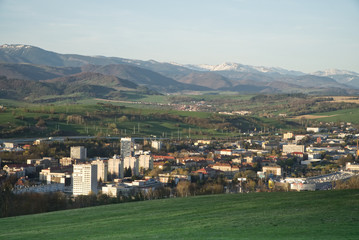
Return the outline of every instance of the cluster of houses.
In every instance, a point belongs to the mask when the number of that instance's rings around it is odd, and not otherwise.
[[[344,138],[350,137],[359,138],[349,130],[338,130],[330,135],[319,128],[307,128],[307,134],[285,133],[281,136],[276,138],[247,138],[240,141],[230,142],[220,145],[222,148],[215,148],[212,140],[199,140],[192,143],[191,149],[198,149],[177,154],[171,153],[165,155],[155,155],[148,151],[134,151],[135,141],[130,138],[121,138],[121,154],[110,157],[98,157],[91,159],[87,158],[87,149],[82,146],[71,146],[70,156],[57,159],[46,157],[39,159],[28,159],[26,164],[4,164],[2,174],[14,175],[21,180],[14,190],[15,193],[32,192],[45,192],[62,191],[76,196],[100,192],[113,196],[129,193],[134,191],[154,189],[169,183],[176,185],[179,181],[189,181],[195,176],[200,179],[213,178],[222,175],[232,180],[238,172],[249,170],[253,170],[255,166],[260,166],[257,172],[257,177],[265,179],[272,179],[277,182],[288,183],[293,190],[309,190],[324,189],[329,181],[348,178],[359,172],[359,164],[348,162],[343,170],[321,178],[292,178],[277,162],[290,158],[295,158],[298,165],[305,166],[322,162],[324,154],[329,155],[332,160],[337,160],[350,154],[357,156],[357,146],[346,146]],[[24,179],[37,176],[41,184],[29,186],[24,183]],[[156,177],[146,176],[149,171],[156,168],[163,170]],[[151,147],[158,150],[162,147],[161,141],[153,141]],[[3,149],[16,149],[18,146],[7,143],[3,145]],[[139,180],[132,180],[127,176],[133,176]],[[240,181],[246,181],[242,177]]]

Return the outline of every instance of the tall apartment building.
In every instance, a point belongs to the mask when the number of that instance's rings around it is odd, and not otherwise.
[[[162,146],[162,142],[160,141],[155,140],[151,142],[151,146],[152,148],[157,150],[161,150]]]
[[[76,164],[74,165],[73,166],[73,194],[74,196],[83,195],[87,195],[92,192],[93,193],[97,194],[97,165],[87,164]]]
[[[134,146],[132,138],[121,138],[121,156],[122,158],[134,156],[133,155]]]
[[[71,147],[70,152],[70,156],[72,159],[81,160],[85,160],[87,157],[87,149],[83,146],[73,146],[75,147]]]
[[[107,160],[98,160],[100,159],[91,162],[92,165],[97,165],[97,181],[107,182],[108,167],[108,163]]]
[[[123,178],[124,176],[124,162],[122,158],[118,155],[114,155],[113,157],[108,160],[108,173],[112,175],[112,177],[117,178]]]
[[[124,160],[124,168],[131,168],[132,172],[132,175],[136,175],[135,176],[139,175],[139,159],[135,157],[125,157]]]
[[[153,169],[153,159],[151,155],[140,155],[139,158],[139,169],[143,168],[145,170],[149,169]]]

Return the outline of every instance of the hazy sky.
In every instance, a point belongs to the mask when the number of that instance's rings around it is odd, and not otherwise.
[[[225,62],[232,62],[260,66],[273,66],[308,72],[333,68],[351,70],[359,72],[359,0],[189,0],[38,0],[0,0],[0,44],[29,44],[60,53],[74,53],[86,55],[97,55],[112,56],[135,59],[197,64],[219,64]]]

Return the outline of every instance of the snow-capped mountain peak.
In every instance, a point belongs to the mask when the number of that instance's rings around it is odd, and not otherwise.
[[[336,69],[327,69],[323,71],[318,71],[311,73],[314,75],[321,76],[325,76],[342,75],[350,75],[359,76],[359,73],[358,73],[351,71]]]
[[[32,47],[28,45],[18,44],[2,44],[4,45],[0,45],[0,48],[4,49],[8,49],[15,50],[31,48]]]
[[[296,71],[292,71],[281,68],[275,67],[255,66],[239,64],[239,63],[230,62],[227,62],[217,65],[202,64],[196,65],[183,65],[186,67],[194,70],[203,71],[233,71],[237,72],[258,73],[276,73],[284,75],[288,74],[291,75],[304,75],[304,73]]]

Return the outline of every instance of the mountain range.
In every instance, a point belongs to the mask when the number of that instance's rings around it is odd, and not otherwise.
[[[91,56],[86,56],[74,54],[61,54],[45,50],[34,46],[15,44],[5,44],[0,46],[0,73],[2,84],[1,95],[5,96],[5,82],[13,79],[36,82],[27,85],[45,88],[50,85],[54,85],[59,94],[67,92],[68,86],[76,85],[78,90],[86,89],[87,93],[91,92],[96,95],[96,91],[100,92],[102,96],[112,96],[114,91],[125,90],[137,91],[138,89],[161,93],[169,93],[185,91],[227,91],[259,93],[287,93],[300,92],[322,94],[353,94],[359,92],[359,74],[355,72],[334,69],[309,73],[287,70],[283,68],[245,65],[237,63],[225,63],[218,65],[183,65],[175,63],[164,63],[151,60],[147,61],[121,58],[117,57]]]

